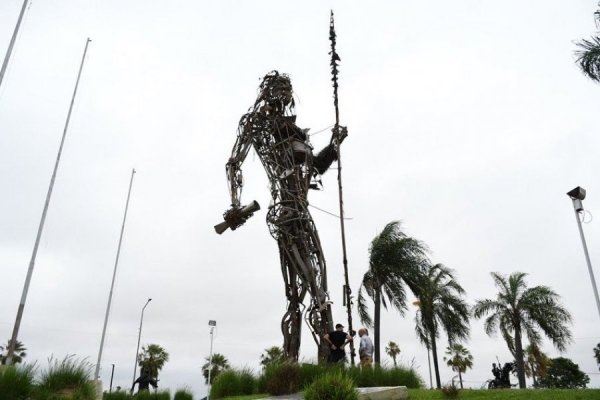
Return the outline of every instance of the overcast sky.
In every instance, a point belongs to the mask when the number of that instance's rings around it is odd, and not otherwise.
[[[470,303],[497,293],[489,273],[527,272],[529,285],[546,285],[557,291],[573,316],[573,343],[564,354],[591,376],[592,387],[600,387],[600,376],[591,351],[600,340],[600,323],[568,191],[579,184],[589,190],[584,205],[596,218],[584,226],[593,263],[600,265],[600,123],[600,86],[583,76],[574,63],[575,42],[592,34],[597,0],[338,2],[238,1],[63,0],[31,3],[0,93],[0,269],[0,341],[10,337],[44,201],[86,38],[92,37],[25,309],[20,338],[28,349],[27,359],[45,367],[47,357],[74,354],[96,361],[131,169],[136,171],[102,362],[102,378],[107,387],[115,363],[114,385],[131,385],[141,308],[151,296],[145,315],[141,344],[158,343],[171,354],[162,372],[160,386],[173,390],[187,385],[199,395],[205,392],[200,370],[210,346],[208,319],[218,320],[213,350],[225,355],[233,366],[259,369],[259,356],[265,348],[282,344],[279,322],[286,306],[276,244],[264,223],[269,197],[268,182],[258,158],[251,152],[244,166],[245,186],[242,203],[257,200],[263,207],[243,228],[217,236],[212,229],[230,203],[224,168],[234,142],[239,118],[254,103],[260,78],[273,69],[290,74],[295,91],[299,126],[319,131],[334,123],[328,52],[329,9],[335,9],[340,67],[340,116],[350,135],[344,143],[344,194],[350,279],[355,294],[367,266],[369,241],[391,220],[402,220],[405,232],[429,244],[432,259],[454,269]],[[345,322],[339,220],[313,208],[326,257],[335,320]],[[395,312],[383,313],[382,342],[397,341],[404,364],[413,361],[427,382],[427,350],[416,340],[412,305],[404,319]],[[485,336],[481,321],[472,321],[472,337],[466,345],[474,355],[474,368],[465,375],[466,386],[479,387],[490,377],[491,362],[511,360],[502,338]],[[23,1],[0,1],[0,50],[6,50]],[[336,173],[325,174],[323,191],[309,193],[314,206],[337,213]],[[305,330],[301,351],[304,360],[316,358],[316,346]],[[325,131],[310,138],[319,149],[330,140]],[[443,383],[454,375],[439,356]],[[553,357],[561,355],[545,341],[543,350]],[[448,343],[442,339],[438,345],[441,354]]]

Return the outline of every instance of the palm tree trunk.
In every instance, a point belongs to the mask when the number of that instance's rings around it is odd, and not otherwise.
[[[534,368],[534,364],[532,363],[530,363],[531,373],[533,381],[533,386],[536,387],[537,387],[536,372]]]
[[[460,370],[458,371],[459,373],[459,377],[460,385],[461,389],[463,389],[463,385],[462,376]]]
[[[430,332],[431,340],[431,347],[434,365],[435,376],[436,380],[437,389],[441,389],[441,382],[439,373],[439,369],[437,355],[437,348],[435,334],[434,332]]]
[[[375,292],[374,319],[374,350],[375,356],[374,360],[375,364],[380,365],[380,314],[381,292],[381,288],[376,288]]]
[[[517,367],[517,375],[520,389],[526,389],[526,384],[524,366],[524,357],[522,344],[520,324],[516,322],[515,327],[515,355]]]

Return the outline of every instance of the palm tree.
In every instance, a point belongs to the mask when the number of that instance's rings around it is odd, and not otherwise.
[[[169,355],[164,348],[157,344],[150,344],[142,346],[142,351],[138,357],[138,363],[141,369],[147,371],[150,375],[152,377],[156,379],[158,376],[158,374],[163,367],[165,363],[169,360]]]
[[[401,351],[399,347],[395,342],[391,341],[390,341],[386,347],[385,350],[388,355],[393,359],[394,367],[397,367],[396,357],[400,354]]]
[[[26,356],[26,349],[23,344],[23,343],[18,340],[17,339],[12,359],[12,363],[15,364],[21,363]],[[8,352],[11,342],[10,338],[5,346],[0,346],[0,350],[3,354],[0,354],[0,364],[5,365],[7,360]]]
[[[229,362],[225,356],[219,353],[214,353],[212,356],[212,366],[210,376],[210,384],[212,384],[215,377],[221,373],[221,372],[230,368]],[[205,379],[205,383],[208,384],[209,369],[210,357],[205,357],[206,363],[202,367],[202,372]]]
[[[264,350],[266,351],[260,356],[260,363],[264,368],[268,365],[286,360],[284,352],[282,348],[277,346],[274,346]]]
[[[577,59],[576,61],[579,65],[582,71],[590,78],[600,83],[600,36],[592,36],[590,40],[583,39],[578,45],[580,49],[575,52]],[[594,13],[597,28],[600,28],[600,2],[599,5],[599,10]]]
[[[446,361],[448,366],[450,366],[454,372],[458,372],[459,376],[460,386],[462,390],[463,388],[462,374],[466,372],[466,370],[472,368],[473,364],[473,358],[469,351],[463,346],[460,344],[456,343],[447,347],[445,355],[446,354],[449,358],[444,357],[444,361]]]
[[[516,361],[517,373],[520,388],[526,388],[524,363],[523,334],[525,334],[530,344],[540,345],[541,339],[540,330],[552,341],[554,346],[560,351],[564,351],[571,340],[571,333],[568,326],[571,322],[571,315],[559,302],[560,296],[546,286],[538,286],[528,289],[524,279],[527,274],[519,272],[514,272],[507,278],[497,273],[491,273],[494,283],[499,290],[496,299],[490,299],[478,300],[473,308],[473,314],[477,319],[488,316],[485,322],[485,332],[491,336],[499,329]]]
[[[533,378],[533,387],[538,387],[539,379],[544,377],[551,362],[551,359],[544,353],[541,350],[536,344],[529,344],[525,349],[526,360],[524,365],[525,371],[525,376]]]
[[[465,292],[455,279],[452,270],[440,264],[425,263],[425,272],[419,283],[419,309],[416,315],[416,321],[415,330],[418,338],[432,353],[437,388],[441,389],[436,340],[440,335],[440,327],[445,331],[450,345],[469,337],[469,312],[467,304],[462,297]]]
[[[386,225],[382,232],[372,240],[369,251],[370,255],[368,271],[364,274],[359,291],[357,308],[362,323],[368,327],[374,327],[374,339],[375,363],[380,364],[380,322],[381,304],[386,309],[390,305],[404,315],[406,308],[406,294],[404,284],[408,285],[414,294],[417,287],[417,281],[420,274],[420,267],[425,257],[426,246],[421,242],[404,234],[400,229],[400,222],[395,221]],[[364,293],[374,302],[374,319],[370,317]]]

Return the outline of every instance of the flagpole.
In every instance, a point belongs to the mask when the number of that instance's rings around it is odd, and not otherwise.
[[[351,288],[349,282],[346,243],[344,218],[343,197],[342,172],[341,149],[341,135],[339,121],[338,90],[338,63],[340,58],[336,51],[336,36],[334,22],[334,14],[331,10],[330,21],[330,29],[329,36],[331,43],[331,61],[330,65],[331,67],[334,92],[335,123],[334,132],[338,161],[338,181],[339,209],[343,257],[344,275],[345,279],[344,292],[344,302],[347,308],[348,326],[349,333],[352,334],[352,303]],[[351,356],[351,365],[355,365],[355,352],[353,342],[350,342]]]
[[[11,364],[14,352],[26,300],[35,263],[37,253],[45,221],[53,189],[66,135],[74,103],[88,48],[91,39],[87,38],[74,90],[68,112],[60,144],[44,206],[28,270],[19,306],[11,339],[8,345],[7,360],[7,365]]]
[[[125,208],[118,245],[112,278],[107,305],[103,327],[98,357],[95,370],[94,378],[95,382],[99,380],[101,362],[105,337],[112,300],[113,292],[117,270],[123,236],[128,210],[134,175],[136,173],[135,169],[132,169],[129,186]]]
[[[18,33],[26,8],[27,8],[28,0],[24,0],[18,19],[5,56],[2,66],[0,70],[0,88],[9,62]]]

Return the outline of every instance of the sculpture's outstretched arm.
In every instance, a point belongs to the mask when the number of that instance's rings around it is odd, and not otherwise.
[[[250,121],[249,115],[245,115],[241,120],[238,130],[238,135],[230,157],[226,165],[226,172],[229,185],[231,200],[231,205],[235,208],[240,207],[241,195],[243,184],[243,177],[241,167],[247,155],[252,144],[250,126],[249,119]]]
[[[332,163],[338,159],[338,153],[337,148],[343,141],[348,134],[347,132],[347,128],[340,126],[339,135],[339,144],[337,138],[338,133],[335,128],[332,131],[332,136],[330,144],[325,147],[315,156],[313,161],[315,169],[319,174],[323,174],[328,170]]]

